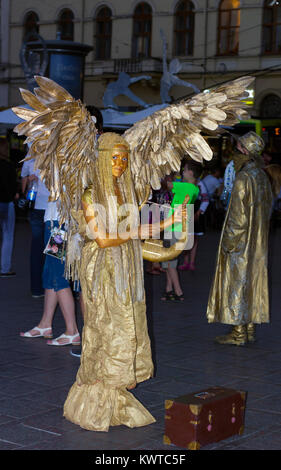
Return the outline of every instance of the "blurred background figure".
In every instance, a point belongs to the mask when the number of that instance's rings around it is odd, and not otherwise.
[[[224,183],[222,168],[218,165],[210,168],[209,172],[202,180],[207,190],[209,199],[209,204],[205,214],[206,220],[206,226],[212,229],[217,230],[221,229],[224,218],[225,212],[220,198],[224,188],[223,181]]]
[[[173,260],[161,263],[162,270],[166,272],[166,288],[164,293],[161,298],[162,301],[173,301],[180,302],[184,300],[183,290],[182,289],[177,269],[178,262],[178,258],[173,259]],[[159,204],[161,204],[165,210],[161,212],[164,219],[164,214],[168,214],[169,208],[171,205],[173,197],[172,188],[173,190],[173,183],[176,179],[176,175],[177,174],[173,173],[167,176],[163,179],[162,190],[158,197]],[[164,246],[168,247],[174,244],[178,239],[172,231],[172,240],[164,240]]]
[[[214,196],[216,192],[223,184],[222,172],[220,166],[216,166],[216,167],[211,168],[210,173],[203,178],[202,180],[207,190],[209,199],[210,201],[214,200]]]
[[[225,169],[223,183],[223,187],[221,195],[221,201],[226,211],[230,200],[231,193],[232,191],[235,178],[235,173],[234,162],[232,159],[227,165]]]
[[[5,138],[0,138],[0,224],[2,231],[1,262],[1,270],[0,277],[13,277],[16,273],[11,270],[12,257],[14,241],[15,215],[14,200],[18,199],[19,195],[17,192],[17,176],[15,167],[9,159],[9,146],[8,139],[4,137]]]
[[[43,253],[44,247],[44,216],[48,201],[49,192],[39,176],[39,170],[34,170],[34,159],[31,159],[24,162],[21,173],[22,181],[22,194],[27,195],[28,190],[32,184],[36,183],[37,189],[35,200],[30,202],[29,212],[28,216],[32,234],[30,252],[30,282],[31,294],[33,298],[38,298],[44,296],[44,289],[42,285],[42,275],[45,256]]]
[[[271,218],[271,228],[275,228],[281,225],[281,166],[278,164],[270,164],[264,168],[265,171],[271,183],[273,195],[272,215]]]
[[[263,150],[262,156],[265,166],[270,165],[270,164],[274,162],[272,162],[273,158],[272,153],[269,147],[265,147],[264,152]]]
[[[177,268],[181,271],[185,271],[187,270],[194,271],[198,245],[198,237],[204,235],[205,231],[205,213],[209,204],[209,200],[207,188],[203,181],[200,178],[203,168],[201,164],[193,161],[184,159],[181,164],[181,169],[182,181],[197,185],[199,188],[199,193],[197,199],[194,204],[194,243],[192,249],[184,252],[184,260],[182,265]]]
[[[150,200],[153,210],[156,207],[152,205],[156,203],[159,207],[159,211],[155,210],[152,212],[154,216],[153,222],[158,222],[155,219],[155,214],[158,214],[159,218],[159,223],[164,217],[164,212],[160,210],[162,205],[162,209],[164,209],[166,214],[168,214],[168,211],[173,199],[173,195],[172,191],[174,178],[174,173],[167,175],[163,178],[161,182],[161,186],[160,190],[153,191],[151,200]],[[162,272],[165,272],[165,269],[161,265],[161,263],[156,263],[149,262],[146,271],[149,274],[158,275]],[[152,219],[150,219],[148,223],[152,223]]]
[[[75,304],[71,288],[68,281],[64,276],[65,264],[62,260],[46,254],[44,265],[43,276],[43,287],[45,290],[44,307],[43,314],[38,324],[30,330],[26,332],[21,332],[20,336],[28,338],[36,338],[40,337],[49,338],[47,344],[55,346],[80,345],[80,337],[76,323],[75,312]],[[44,217],[45,226],[44,227],[44,244],[47,245],[52,231],[55,227],[59,227],[58,218],[58,201],[53,202],[48,202]],[[52,328],[53,320],[58,303],[65,321],[66,329],[64,333],[52,341],[51,339],[53,335]]]

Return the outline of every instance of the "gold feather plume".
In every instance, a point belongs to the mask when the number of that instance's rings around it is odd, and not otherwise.
[[[207,134],[220,134],[219,125],[231,126],[248,117],[247,105],[242,102],[248,95],[246,88],[254,81],[254,77],[248,77],[239,78],[216,88],[207,93],[203,92],[194,96],[190,99],[176,104],[172,104],[156,112],[135,124],[123,134],[131,149],[131,168],[138,200],[142,201],[145,196],[145,185],[150,184],[154,190],[160,187],[161,178],[173,171],[178,171],[180,167],[180,161],[184,154],[188,154],[193,159],[200,162],[212,159],[212,150],[200,132]]]

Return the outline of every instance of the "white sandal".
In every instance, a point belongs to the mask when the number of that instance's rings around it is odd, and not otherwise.
[[[74,336],[63,334],[56,338],[56,339],[47,342],[48,345],[61,346],[71,345],[78,346],[80,345],[80,337],[79,333],[75,333],[77,334],[73,335]],[[67,341],[65,342],[59,343],[58,339],[67,339]],[[75,338],[79,339],[75,341],[74,340]]]
[[[30,330],[24,333],[20,333],[20,336],[23,337],[34,338],[43,337],[46,339],[51,339],[53,336],[51,327],[45,328],[40,328],[36,326]],[[38,334],[33,335],[29,332],[32,331],[34,331],[32,330],[38,331]],[[51,330],[51,334],[47,335],[45,333],[49,330]]]

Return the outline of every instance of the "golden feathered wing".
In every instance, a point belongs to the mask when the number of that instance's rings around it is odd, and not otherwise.
[[[131,169],[139,202],[145,199],[146,186],[149,184],[153,189],[159,189],[161,178],[173,171],[179,171],[181,158],[187,153],[192,159],[200,162],[212,159],[212,150],[200,132],[207,133],[220,133],[219,125],[231,126],[246,118],[248,114],[246,110],[247,105],[242,102],[248,95],[246,89],[255,79],[247,76],[235,80],[213,89],[207,93],[202,92],[185,101],[167,106],[135,124],[123,134],[131,149]]]
[[[27,109],[19,107],[13,109],[14,113],[26,121],[18,125],[14,130],[18,134],[27,136],[26,143],[31,144],[28,159],[35,158],[35,169],[39,169],[41,178],[50,192],[49,200],[54,201],[60,198],[60,222],[68,220],[72,209],[77,210],[81,209],[81,198],[84,191],[91,183],[91,167],[94,163],[97,156],[97,130],[89,112],[80,100],[76,100],[64,89],[53,81],[44,77],[35,77],[39,87],[34,89],[34,94],[29,91],[21,90],[21,94],[24,100],[32,109]]]
[[[13,108],[14,113],[25,121],[17,126],[14,131],[21,135],[27,135],[26,143],[30,143],[29,155],[27,159],[35,158],[34,168],[40,170],[40,176],[50,192],[49,201],[55,201],[59,198],[59,222],[68,224],[68,236],[66,252],[66,276],[75,280],[79,280],[79,262],[83,241],[79,234],[79,218],[81,223],[81,200],[85,189],[92,183],[93,169],[97,155],[97,130],[90,114],[80,100],[76,100],[64,89],[53,81],[44,77],[35,77],[39,87],[34,89],[34,94],[29,91],[21,90],[21,94],[24,100],[32,109],[27,109],[19,107]]]
[[[40,176],[50,192],[50,200],[60,199],[60,222],[68,221],[68,248],[67,263],[68,275],[77,278],[77,267],[71,268],[79,257],[73,243],[77,230],[77,223],[70,214],[81,209],[81,200],[84,190],[93,183],[91,179],[97,155],[97,130],[90,115],[81,101],[75,99],[63,88],[48,78],[38,76],[34,78],[40,87],[34,89],[34,93],[21,89],[22,98],[32,109],[17,107],[12,110],[25,121],[14,129],[18,134],[27,136],[26,142],[30,144],[29,158],[35,158],[35,168],[40,170]],[[247,115],[246,106],[241,100],[247,97],[246,89],[255,78],[249,77],[242,77],[217,88],[208,93],[201,93],[186,101],[171,105],[138,122],[123,134],[131,149],[131,170],[138,199],[141,204],[145,198],[148,185],[155,189],[159,188],[162,177],[174,170],[179,170],[181,157],[186,153],[193,159],[199,161],[212,159],[212,151],[200,132],[219,132],[219,124],[232,125]],[[69,273],[73,269],[75,273]]]

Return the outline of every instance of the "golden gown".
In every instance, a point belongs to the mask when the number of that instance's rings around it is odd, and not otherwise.
[[[85,429],[99,431],[107,431],[110,426],[123,424],[132,427],[147,425],[155,421],[153,417],[133,395],[125,388],[131,385],[149,379],[153,374],[150,341],[147,330],[145,295],[143,284],[143,266],[140,240],[130,240],[116,248],[121,251],[122,266],[127,275],[127,286],[121,295],[116,289],[114,249],[110,248],[100,248],[96,241],[87,239],[82,251],[80,278],[85,308],[82,347],[81,363],[77,374],[76,381],[70,390],[64,406],[64,416],[69,420]],[[95,291],[95,270],[99,272],[98,287]]]
[[[247,162],[237,174],[234,185],[220,240],[214,277],[208,300],[207,313],[208,322],[219,322],[232,325],[241,325],[251,323],[260,323],[269,322],[268,276],[267,267],[269,222],[272,204],[272,192],[268,177],[254,160]]]

